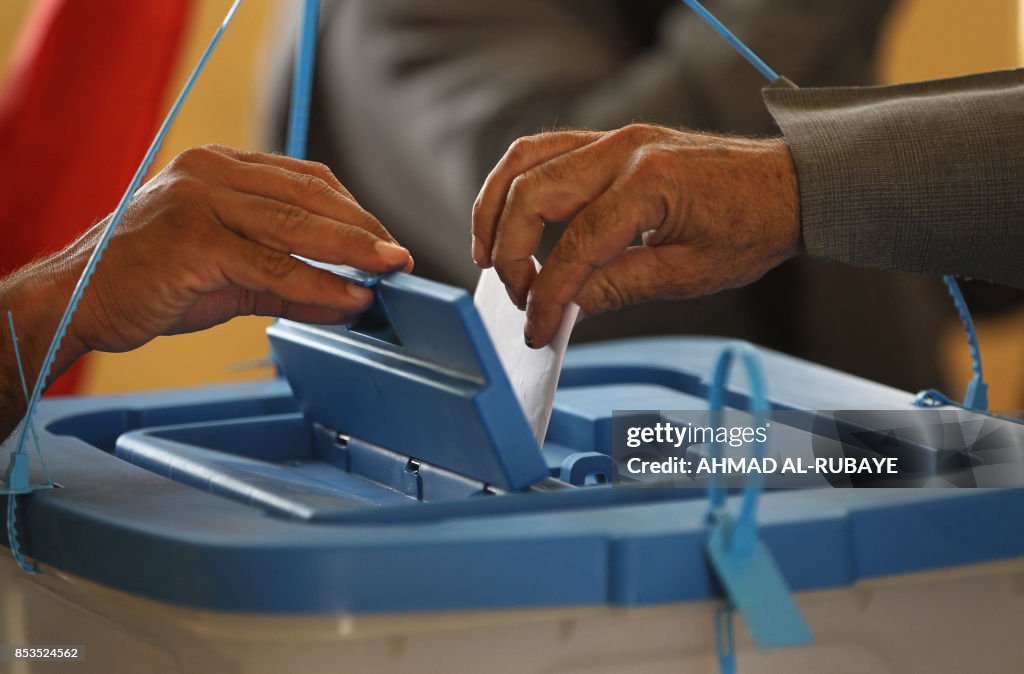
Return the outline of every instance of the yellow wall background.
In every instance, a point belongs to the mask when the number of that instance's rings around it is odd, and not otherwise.
[[[155,163],[154,173],[185,148],[208,143],[217,143],[246,148],[258,149],[256,91],[265,62],[265,46],[272,36],[272,22],[281,15],[278,0],[246,0],[190,96]],[[202,383],[235,381],[272,376],[272,368],[253,364],[266,361],[269,346],[263,332],[271,320],[257,317],[243,317],[204,332],[157,339],[136,351],[122,354],[93,354],[83,381],[83,392],[94,393],[191,386]],[[201,0],[196,3],[192,23],[172,91],[177,93],[230,5],[230,0]]]
[[[889,83],[917,81],[1012,67],[1022,64],[1019,40],[1022,27],[1019,20],[1024,4],[1024,0],[903,0],[894,9],[880,47],[880,80]]]
[[[881,44],[880,77],[885,82],[909,81],[1024,65],[1024,0],[903,0],[894,13]],[[157,163],[159,167],[185,147],[212,142],[257,148],[255,94],[265,62],[263,57],[284,3],[296,0],[247,0],[181,115]],[[175,387],[269,376],[269,368],[236,369],[266,357],[265,319],[245,318],[199,334],[160,339],[129,354],[93,354],[86,372],[85,392],[96,393]],[[1024,312],[979,325],[994,407],[1007,409],[1024,407]],[[177,89],[229,5],[230,0],[199,0],[179,69]],[[0,5],[0,69],[4,67],[31,0],[1,0]],[[960,328],[951,324],[945,343],[944,356],[954,381],[968,380],[968,359]]]

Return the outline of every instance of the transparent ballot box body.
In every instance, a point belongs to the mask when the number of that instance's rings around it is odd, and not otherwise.
[[[706,557],[708,503],[703,487],[622,486],[611,444],[616,416],[631,410],[705,410],[712,363],[725,342],[709,338],[657,338],[576,347],[568,353],[545,443],[538,447],[470,301],[463,291],[398,274],[377,282],[375,312],[351,329],[278,323],[269,330],[282,378],[274,381],[123,396],[57,399],[43,402],[36,420],[47,468],[58,488],[18,497],[18,540],[43,573],[26,575],[7,557],[0,561],[0,644],[81,646],[80,662],[26,661],[3,663],[13,671],[178,672],[717,672],[714,618],[724,596]],[[767,490],[761,497],[758,537],[767,545],[815,636],[811,645],[767,651],[756,649],[738,616],[736,646],[743,672],[927,672],[1004,671],[1024,657],[1023,527],[1024,499],[1004,454],[951,452],[939,441],[881,439],[863,451],[900,454],[907,484],[959,484],[966,475],[982,488],[835,489],[825,483]],[[761,352],[772,407],[810,421],[794,422],[776,436],[774,451],[833,443],[812,422],[821,410],[913,410],[913,395],[766,350]],[[748,382],[738,375],[726,396],[729,408],[745,408]]]

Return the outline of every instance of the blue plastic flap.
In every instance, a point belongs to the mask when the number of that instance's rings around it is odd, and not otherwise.
[[[268,330],[277,361],[291,385],[306,418],[342,434],[505,489],[521,490],[548,476],[546,464],[470,296],[465,291],[396,272],[381,278],[373,287],[376,304],[360,323],[349,327],[309,326],[283,320]]]

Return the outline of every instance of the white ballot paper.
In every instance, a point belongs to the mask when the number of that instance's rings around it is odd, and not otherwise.
[[[495,270],[491,268],[483,271],[475,291],[474,302],[495,347],[497,353],[519,402],[539,444],[542,444],[550,418],[557,385],[569,338],[580,308],[575,304],[567,305],[558,334],[549,345],[541,349],[531,349],[525,345],[523,334],[527,315],[513,304]]]

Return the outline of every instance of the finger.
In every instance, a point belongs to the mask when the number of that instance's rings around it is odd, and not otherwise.
[[[205,292],[178,323],[163,334],[180,334],[198,331],[220,324],[237,316],[261,316],[278,317],[308,323],[327,325],[350,323],[357,318],[357,314],[316,305],[291,302],[271,293],[252,291],[227,282],[226,286],[210,292]]]
[[[299,159],[278,154],[248,151],[228,146],[215,145],[210,147],[234,159],[243,162],[268,166],[273,166],[293,172],[303,174],[313,175],[325,181],[334,189],[354,201],[353,196],[334,174],[327,165],[319,162]]]
[[[311,212],[361,227],[387,241],[395,243],[395,239],[386,230],[379,221],[359,205],[326,166],[321,164],[261,153],[248,152],[221,145],[209,145],[187,150],[176,157],[173,163],[187,173],[208,175],[236,190],[295,204]]]
[[[228,185],[235,189],[301,205],[315,213],[360,226],[393,243],[398,243],[376,217],[361,207],[356,199],[325,164],[280,155],[246,151],[226,146],[209,146],[215,150],[237,161],[230,169],[221,172]]]
[[[506,198],[516,177],[534,167],[557,156],[589,144],[601,136],[600,132],[568,131],[542,134],[521,138],[514,142],[487,177],[473,206],[472,223],[472,256],[477,265],[483,268],[491,267],[491,256],[498,220],[505,207]]]
[[[721,263],[689,247],[672,245],[655,247],[637,246],[628,248],[618,257],[602,268],[595,270],[577,296],[576,301],[587,316],[591,316],[641,302],[672,299],[688,299],[712,293],[719,289],[716,279],[721,275],[715,271],[721,267]]]
[[[299,322],[320,325],[334,325],[351,323],[358,317],[359,313],[340,312],[336,310],[312,304],[304,304],[291,302],[271,293],[263,293],[256,296],[251,315],[282,318]]]
[[[617,183],[580,212],[557,243],[530,290],[525,335],[527,343],[535,348],[546,346],[557,332],[566,305],[575,300],[594,273],[620,256],[638,234],[656,228],[665,215],[660,200],[647,198],[639,185],[629,179]]]
[[[529,289],[535,276],[535,269],[531,258],[538,246],[542,236],[545,222],[567,221],[611,186],[622,167],[621,153],[599,140],[586,146],[558,156],[519,175],[513,182],[497,226],[492,255],[493,264],[516,304],[521,308],[525,307]]]
[[[396,242],[394,238],[374,216],[363,208],[349,194],[340,192],[323,178],[316,175],[289,170],[278,166],[234,161],[234,166],[221,174],[221,179],[234,190],[298,205],[313,213],[358,226],[387,241]]]
[[[215,238],[216,263],[225,279],[236,286],[257,293],[271,293],[287,301],[299,304],[310,304],[346,313],[358,313],[364,311],[372,303],[373,293],[368,289],[355,285],[332,273],[315,268],[283,252],[259,244],[221,229],[222,235]]]
[[[296,204],[316,214],[359,226],[384,240],[395,242],[394,238],[375,216],[364,209],[351,197],[336,190],[322,178],[277,167],[239,162],[236,169],[225,174],[224,179],[228,186],[238,191]]]
[[[393,243],[379,238],[363,228],[318,215],[295,204],[254,195],[231,191],[215,192],[209,203],[217,219],[228,229],[250,240],[284,253],[294,253],[325,262],[350,265],[374,274],[411,267],[411,258],[407,250]]]

